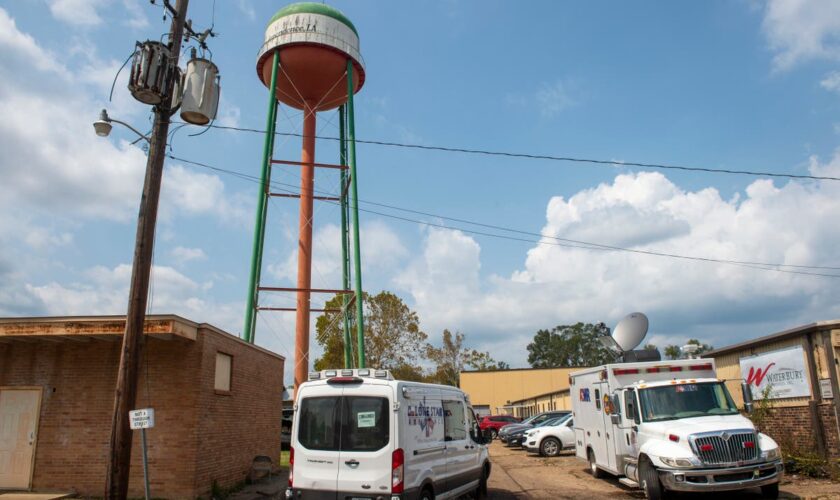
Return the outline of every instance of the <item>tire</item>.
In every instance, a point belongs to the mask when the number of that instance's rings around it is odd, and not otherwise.
[[[761,489],[762,497],[766,499],[777,499],[779,496],[779,483],[776,483],[768,485],[762,486]]]
[[[425,487],[421,492],[419,499],[422,500],[434,500],[434,495],[429,487]]]
[[[487,467],[485,466],[482,471],[481,477],[479,481],[479,484],[474,493],[474,498],[477,500],[486,500],[488,492],[487,484],[489,475]]]
[[[645,460],[641,464],[639,472],[640,481],[640,485],[645,494],[645,497],[649,500],[661,500],[666,498],[666,491],[662,485],[657,472],[655,468],[649,461]]]
[[[559,455],[562,448],[562,443],[557,439],[553,437],[548,437],[543,439],[539,447],[539,454],[542,456],[554,457]]]
[[[590,449],[588,452],[589,467],[591,475],[596,479],[603,478],[605,473],[598,468],[596,464],[594,452]]]
[[[496,429],[490,428],[489,431],[490,439],[491,441],[496,439],[498,435],[498,431]]]

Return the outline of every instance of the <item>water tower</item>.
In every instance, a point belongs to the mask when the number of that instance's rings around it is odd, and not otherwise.
[[[256,219],[244,334],[246,341],[253,343],[257,316],[261,310],[296,312],[294,367],[295,387],[308,379],[310,313],[315,312],[334,312],[310,308],[311,293],[340,293],[344,297],[342,310],[345,345],[345,364],[349,369],[354,363],[351,354],[350,327],[355,326],[357,333],[358,367],[365,367],[361,291],[361,277],[353,96],[364,85],[365,73],[359,47],[359,36],[353,23],[338,10],[320,3],[304,2],[289,5],[278,11],[269,21],[256,66],[258,77],[269,89],[268,115]],[[293,288],[261,286],[260,281],[268,202],[270,196],[299,198],[299,233],[297,286]],[[343,286],[339,289],[312,289],[311,283],[313,213],[313,202],[341,203]],[[282,104],[303,111],[302,150],[300,161],[275,159],[274,142],[278,106]],[[340,142],[338,163],[318,163],[315,154],[317,113],[337,109],[339,113]],[[272,192],[271,167],[276,164],[299,166],[301,173],[300,191],[295,193]],[[340,170],[341,192],[333,197],[317,196],[314,181],[316,168]],[[296,293],[296,308],[260,307],[260,292]],[[349,286],[353,274],[354,288]],[[350,253],[351,233],[353,249]]]

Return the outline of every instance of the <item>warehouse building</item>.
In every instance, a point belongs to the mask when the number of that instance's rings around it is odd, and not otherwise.
[[[840,319],[812,323],[711,351],[703,356],[715,358],[718,378],[727,380],[727,385],[739,408],[743,403],[740,386],[742,380],[749,380],[755,398],[760,398],[766,392],[770,415],[762,425],[762,431],[772,436],[790,453],[816,451],[820,456],[840,458],[840,388],[837,383],[840,376]]]
[[[153,497],[193,499],[209,493],[214,483],[226,488],[244,480],[255,456],[279,457],[280,451],[284,358],[207,324],[199,324],[174,315],[148,315],[144,329],[146,339],[136,407],[155,409],[155,427],[147,431],[151,492]],[[116,379],[125,317],[62,317],[58,318],[0,318],[0,488],[73,491],[82,496],[100,497],[104,493]],[[139,432],[133,442],[129,497],[143,497],[143,476]]]
[[[570,404],[567,397],[565,402],[559,398],[554,398],[553,394],[564,391],[568,394],[570,373],[581,368],[551,368],[547,369],[518,369],[487,371],[465,371],[460,373],[460,388],[468,394],[471,402],[478,413],[482,415],[493,414],[506,414],[522,417],[550,409],[571,409],[560,406]],[[530,401],[539,395],[546,395],[538,401]]]

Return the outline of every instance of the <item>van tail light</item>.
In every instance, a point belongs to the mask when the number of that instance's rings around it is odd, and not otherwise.
[[[403,449],[396,449],[392,454],[392,494],[400,494],[404,492],[404,453]]]
[[[289,461],[289,467],[288,486],[291,488],[293,485],[294,458],[294,448],[290,446]]]

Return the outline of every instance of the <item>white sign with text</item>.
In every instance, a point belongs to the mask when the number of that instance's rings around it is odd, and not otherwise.
[[[741,376],[749,383],[754,399],[760,399],[765,389],[770,386],[769,398],[774,399],[800,397],[808,397],[810,393],[810,387],[804,353],[801,346],[794,347],[740,358]]]
[[[146,409],[142,409],[134,410],[129,412],[130,428],[134,430],[139,429],[154,428],[154,409],[150,408]]]

